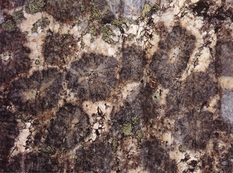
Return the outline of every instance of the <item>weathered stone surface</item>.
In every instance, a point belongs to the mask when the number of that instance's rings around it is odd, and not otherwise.
[[[233,172],[233,140],[232,136],[233,128],[233,41],[233,3],[229,0],[103,0],[2,0],[0,4],[0,164],[0,172],[131,172],[135,173],[148,172],[167,172],[171,173],[188,172]]]

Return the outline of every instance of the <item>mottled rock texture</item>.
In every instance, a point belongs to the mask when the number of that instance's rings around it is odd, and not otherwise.
[[[0,0],[0,172],[77,172],[104,173],[108,172],[159,173],[186,173],[190,172],[217,173],[233,173],[233,39],[233,4],[231,0]]]

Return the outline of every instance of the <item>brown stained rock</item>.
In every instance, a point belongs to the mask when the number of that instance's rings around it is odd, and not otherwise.
[[[10,91],[8,95],[8,99],[12,101],[15,105],[16,109],[25,113],[26,114],[37,115],[38,113],[42,113],[47,110],[49,110],[56,106],[59,98],[59,93],[61,89],[62,77],[61,73],[59,73],[56,69],[52,68],[50,69],[41,71],[37,71],[32,74],[29,78],[21,78],[13,82],[11,86]]]
[[[153,0],[120,1],[110,0],[38,0],[17,1],[13,0],[1,0],[0,5],[1,12],[0,47],[0,133],[0,172],[138,172],[212,172],[217,171],[232,172],[232,141],[231,137],[232,129],[231,102],[232,93],[231,89],[225,89],[219,82],[220,77],[232,78],[232,51],[233,47],[232,38],[232,3],[228,1],[201,0],[197,2],[186,1],[182,7],[173,1],[165,0],[161,1]],[[18,137],[24,134],[24,129],[29,126],[30,135],[23,141],[23,137],[18,142],[25,142],[24,148],[14,148],[18,152],[11,153],[13,148],[17,143]],[[205,60],[208,65],[205,69],[197,69]],[[205,57],[202,53],[205,48],[211,52]],[[169,23],[168,17],[172,16],[177,11],[173,21]],[[32,44],[33,50],[27,49],[26,43]],[[39,58],[35,53],[41,50]],[[137,21],[133,20],[135,16],[139,17]],[[131,18],[124,19],[125,15]],[[24,31],[23,35],[20,30]]]
[[[142,151],[141,155],[142,155],[145,168],[147,170],[152,173],[153,172],[177,172],[177,167],[175,161],[169,158],[169,154],[161,147],[160,146],[159,141],[155,138],[150,139],[152,140],[145,141],[142,145]]]
[[[62,34],[64,35],[50,33],[49,34],[45,39],[45,41],[43,47],[44,58],[46,63],[52,65],[63,66],[63,65],[68,63],[72,55],[74,55],[77,50],[77,42],[72,35],[66,34]]]
[[[1,57],[0,64],[0,84],[6,84],[10,82],[10,80],[16,77],[20,74],[25,73],[27,73],[30,68],[31,64],[29,57],[30,49],[25,46],[24,45],[25,41],[26,41],[24,36],[22,33],[18,32],[12,32],[14,33],[6,32],[1,32],[0,35],[0,59]]]
[[[77,157],[76,163],[75,165],[76,171],[83,172],[110,172],[111,168],[112,157],[112,148],[108,142],[100,140],[99,141],[97,140],[90,145],[77,151],[76,155]]]
[[[1,144],[0,153],[0,171],[3,172],[8,171],[9,157],[10,154],[14,145],[15,140],[19,133],[19,129],[18,129],[14,114],[7,110],[6,106],[1,102],[0,105],[0,134],[1,132],[0,141],[0,146]]]

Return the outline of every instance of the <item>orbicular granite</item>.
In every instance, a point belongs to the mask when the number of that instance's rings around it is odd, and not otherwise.
[[[183,173],[193,172],[214,173],[233,173],[233,42],[233,0],[227,0],[40,0],[1,0],[0,6],[0,172],[118,172]]]

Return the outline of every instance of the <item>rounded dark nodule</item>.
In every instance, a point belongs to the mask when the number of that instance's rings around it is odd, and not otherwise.
[[[56,115],[56,117],[53,121],[52,120],[48,129],[48,134],[45,143],[49,146],[50,146],[54,147],[58,149],[62,147],[64,147],[67,149],[71,149],[75,147],[78,143],[83,142],[83,141],[90,133],[90,129],[89,118],[87,114],[83,112],[83,111],[79,106],[75,106],[70,104],[65,104],[64,106],[60,108]],[[76,124],[72,124],[73,119],[78,119],[78,121]],[[65,141],[64,143],[64,139],[66,139]]]
[[[152,61],[150,65],[150,68],[154,74],[156,78],[156,80],[166,88],[169,88],[176,79],[177,78],[181,77],[181,73],[185,70],[191,54],[195,47],[196,38],[187,31],[180,26],[179,25],[174,27],[173,27],[172,31],[168,34],[165,40],[159,42],[159,48],[152,58]],[[175,48],[179,48],[178,54],[174,57],[174,61],[175,62],[171,63],[171,58],[169,54],[169,52],[173,50]]]
[[[92,54],[87,54],[85,53],[80,60],[72,62],[71,65],[71,69],[68,73],[66,77],[66,79],[68,82],[68,88],[70,89],[77,94],[80,100],[86,100],[90,99],[94,101],[103,100],[107,98],[111,92],[115,89],[117,82],[115,70],[116,70],[118,63],[115,58],[105,56],[91,53]]]
[[[29,78],[20,78],[17,80],[12,82],[8,96],[7,96],[9,100],[11,100],[14,104],[17,110],[26,114],[29,114],[36,115],[50,109],[55,106],[57,105],[59,97],[59,93],[62,87],[62,77],[61,73],[58,72],[57,69],[52,68],[50,69],[41,71],[37,71],[32,74]],[[29,97],[26,96],[29,95]]]

